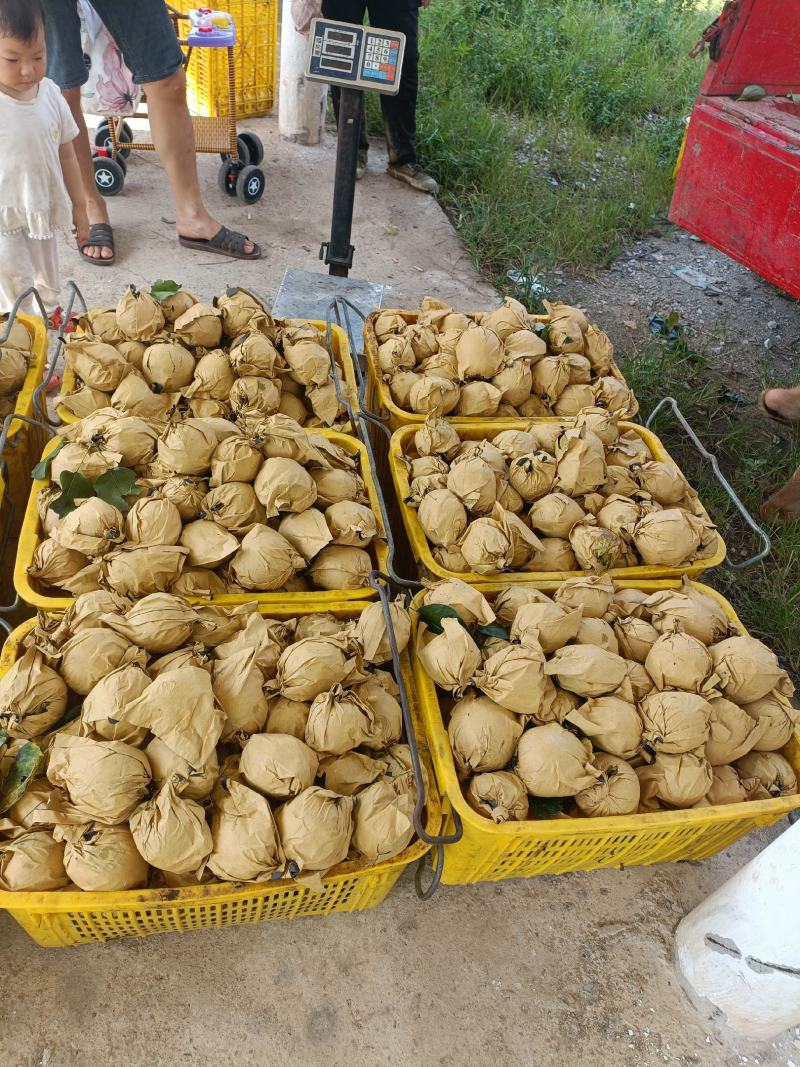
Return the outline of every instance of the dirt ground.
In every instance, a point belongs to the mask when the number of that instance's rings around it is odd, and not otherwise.
[[[800,304],[737,262],[680,229],[667,225],[662,231],[636,243],[612,264],[592,277],[563,276],[565,298],[587,307],[611,336],[620,353],[632,354],[650,338],[649,319],[653,312],[664,317],[676,311],[690,341],[726,379],[728,386],[751,400],[757,396],[762,378],[786,385],[800,381]],[[694,279],[708,286],[701,289],[672,273],[686,267],[694,272]]]
[[[0,914],[0,984],[6,992],[0,1027],[0,1064],[6,1067],[142,1067],[189,1063],[204,1067],[268,1067],[287,1062],[300,1067],[377,1067],[400,1064],[481,1067],[492,1061],[514,1067],[662,1067],[793,1067],[800,1062],[800,1030],[771,1043],[753,1044],[722,1032],[706,1014],[694,1011],[680,989],[672,961],[674,930],[681,917],[736,871],[782,829],[758,831],[704,863],[683,863],[444,889],[428,904],[418,903],[408,873],[381,907],[366,913],[124,941],[66,950],[38,949],[8,914]],[[182,252],[173,239],[164,177],[153,156],[132,159],[126,189],[111,205],[118,233],[119,267],[99,271],[64,249],[65,274],[75,276],[93,305],[116,299],[125,283],[171,276],[206,298],[228,283],[249,284],[271,298],[288,266],[315,269],[317,245],[325,237],[333,166],[332,144],[313,149],[279,143],[272,120],[253,124],[266,140],[269,190],[261,206],[249,210],[221,198],[216,185],[217,160],[201,158],[203,188],[226,224],[244,228],[267,248],[267,260],[253,266]],[[725,344],[719,356],[757,365],[769,337],[788,360],[800,329],[793,307],[741,269],[687,238],[667,236],[646,241],[594,281],[565,281],[565,296],[590,305],[622,346],[627,334],[644,339],[649,311],[703,312],[702,327]],[[355,275],[390,284],[388,302],[412,306],[428,291],[466,307],[486,306],[491,297],[436,204],[382,175],[377,151],[372,153],[372,173],[358,192],[354,236],[357,251]],[[709,255],[730,296],[710,298],[669,276],[672,261],[702,266]]]

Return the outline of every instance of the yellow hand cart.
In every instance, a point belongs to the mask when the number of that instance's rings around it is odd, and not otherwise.
[[[229,105],[225,116],[192,116],[196,151],[200,153],[219,153],[222,161],[218,178],[221,192],[248,205],[260,201],[265,189],[265,176],[260,166],[265,153],[260,138],[251,131],[238,131],[236,119],[236,27],[232,16],[226,12],[213,11],[213,23],[199,21],[206,17],[195,11],[185,14],[167,4],[181,46],[184,50],[184,67],[188,68],[196,51],[207,49],[224,49],[227,55],[228,93]],[[124,188],[127,171],[127,160],[131,152],[157,152],[155,144],[145,141],[134,141],[132,129],[123,117],[107,116],[97,129],[95,136],[94,174],[97,187],[103,196],[115,196]],[[148,111],[145,102],[131,118],[148,119]]]

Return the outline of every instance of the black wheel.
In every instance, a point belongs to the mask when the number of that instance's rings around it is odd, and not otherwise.
[[[249,163],[254,166],[260,166],[264,158],[264,150],[262,141],[256,134],[251,131],[243,131],[238,134],[237,143],[243,141],[247,146],[249,153]]]
[[[236,194],[241,201],[246,204],[253,204],[260,200],[263,195],[265,187],[265,177],[263,172],[260,168],[253,166],[246,166],[239,173],[236,183]]]
[[[116,157],[113,157],[115,161],[119,164],[123,172],[123,176],[127,177],[127,159],[121,154],[123,153],[118,153]]]
[[[238,160],[243,166],[247,166],[253,163],[250,153],[250,146],[243,136],[239,135],[237,138],[237,146]],[[224,163],[232,159],[229,153],[221,153],[220,158]]]
[[[103,196],[115,196],[123,189],[125,177],[124,162],[111,158],[97,156],[93,158],[95,182]]]
[[[103,121],[97,128],[95,133],[94,142],[97,147],[104,148],[109,155],[113,153],[113,148],[108,121]],[[121,145],[131,144],[133,141],[132,133],[128,124],[123,122],[121,126],[117,130],[117,142]],[[130,149],[126,148],[120,148],[117,155],[127,159],[130,154]]]
[[[237,180],[241,171],[244,169],[239,162],[235,162],[231,160],[226,160],[221,166],[218,175],[218,183],[221,191],[228,196],[233,197],[237,196]]]

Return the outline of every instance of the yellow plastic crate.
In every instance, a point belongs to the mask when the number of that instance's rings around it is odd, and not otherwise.
[[[447,570],[435,560],[431,548],[419,522],[416,509],[405,503],[410,494],[410,484],[406,463],[403,457],[419,427],[406,425],[393,434],[390,446],[389,461],[402,516],[414,556],[429,573],[439,578],[458,578],[471,584],[482,583],[489,581],[513,584],[547,581],[559,581],[584,575],[586,571],[542,572],[511,571],[495,576],[481,576],[472,572],[462,573]],[[650,565],[610,569],[607,573],[615,579],[652,579],[665,578],[685,573],[690,576],[695,576],[722,563],[726,555],[726,545],[718,532],[718,546],[714,555],[683,567],[669,567]],[[542,422],[558,422],[568,429],[575,420],[452,420],[451,424],[463,440],[491,439],[502,431],[526,429]],[[656,435],[638,424],[621,422],[619,428],[621,433],[634,432],[645,441],[655,459],[679,468]],[[707,512],[698,501],[694,511],[696,515],[710,522]]]
[[[345,383],[350,387],[350,406],[354,411],[358,409],[358,386],[346,331],[333,323],[332,328],[332,346],[334,354],[343,371]],[[78,384],[74,370],[69,364],[65,365],[61,392],[66,395],[76,391]],[[63,424],[70,425],[80,421],[78,417],[61,405],[57,405],[56,411]],[[327,329],[327,322],[319,320],[288,320],[275,320],[279,326],[307,321],[318,330],[325,334]]]
[[[33,585],[27,572],[41,539],[41,524],[37,504],[40,491],[48,487],[48,481],[34,481],[30,491],[19,540],[14,570],[14,584],[17,592],[24,602],[42,610],[52,611],[65,610],[75,598],[54,596],[39,592]],[[373,600],[377,593],[371,586],[353,590],[311,590],[297,593],[275,592],[231,594],[218,595],[211,598],[188,598],[194,602],[233,605],[252,602],[268,605],[315,603],[318,610],[327,610],[325,605],[351,601]],[[386,572],[388,556],[381,510],[366,447],[355,438],[337,431],[318,429],[314,432],[326,438],[360,459],[360,474],[365,484],[369,502],[377,522],[379,534],[369,549],[378,570]],[[42,458],[50,454],[60,443],[61,438],[54,438],[45,447]]]
[[[222,7],[234,17],[238,39],[235,48],[235,119],[267,114],[273,109],[276,97],[278,34],[278,0],[228,0]],[[192,114],[210,117],[230,117],[229,82],[227,50],[219,48],[194,48],[187,71],[187,100]],[[180,24],[182,35],[189,24],[185,21]]]
[[[22,421],[14,421],[10,425],[3,454],[0,458],[0,548],[4,549],[0,564],[0,603],[7,605],[14,601],[13,570],[14,554],[32,484],[31,470],[49,439],[46,430]],[[31,340],[31,352],[29,369],[15,404],[14,413],[29,418],[34,417],[33,402],[34,391],[42,381],[48,349],[48,333],[41,318],[18,313],[15,320],[25,326]],[[18,623],[30,615],[30,611],[21,608],[6,616],[13,623]]]
[[[463,838],[457,843],[444,846],[443,884],[459,884],[617,867],[703,859],[723,849],[753,829],[771,824],[800,806],[800,795],[730,805],[626,816],[495,823],[477,814],[464,800],[435,686],[413,652],[412,661],[417,694],[438,784],[448,814],[444,832],[453,831],[452,811],[457,812],[463,824]],[[619,581],[620,587],[651,591],[681,587],[678,581],[641,581]],[[731,621],[743,634],[747,632],[728,601],[711,588],[697,583],[696,588],[720,601]],[[797,733],[782,751],[800,777],[800,740]],[[479,587],[490,600],[506,585],[486,584]],[[539,582],[528,584],[543,591],[556,591],[559,582]],[[416,638],[417,624],[412,605],[412,649]],[[420,593],[413,603],[418,606],[422,598]]]
[[[389,313],[401,315],[409,325],[417,323],[418,313],[397,309],[382,309],[369,315],[364,325],[364,347],[368,365],[368,380],[366,394],[367,407],[374,413],[388,415],[390,429],[394,431],[405,426],[413,426],[417,429],[425,420],[426,416],[407,411],[399,407],[393,400],[389,386],[382,378],[378,364],[378,342],[374,327],[374,323],[378,315]],[[623,375],[613,360],[608,374],[627,385]],[[637,415],[639,408],[638,402],[634,397],[631,409],[623,414],[627,419]],[[549,323],[549,315],[530,316],[531,322]],[[468,418],[459,418],[466,424],[486,423],[486,419]],[[482,318],[483,313],[467,313],[467,317],[477,322]],[[460,417],[453,415],[447,416],[448,420]],[[561,421],[557,416],[547,421]]]
[[[417,838],[398,856],[374,865],[355,860],[339,864],[323,877],[321,893],[287,878],[270,884],[228,883],[181,888],[90,893],[77,891],[26,893],[0,892],[0,909],[6,910],[39,945],[52,949],[128,937],[143,937],[159,933],[223,928],[227,926],[367,910],[383,902],[406,867],[418,862],[430,848]],[[429,773],[426,812],[426,831],[435,835],[441,827],[441,799],[436,791],[432,766],[413,689],[409,658],[404,652],[401,663],[422,761]],[[323,604],[259,609],[273,618],[288,618],[329,610],[344,621],[356,619],[366,604]],[[22,638],[35,625],[32,620],[15,630],[4,646],[0,660],[0,678],[18,657]]]
[[[15,537],[21,527],[23,515],[31,484],[31,468],[36,463],[47,440],[47,432],[22,421],[15,421],[10,426],[2,459],[6,469],[6,485],[9,499],[13,504],[15,517],[11,520]],[[14,413],[29,418],[34,417],[33,402],[34,391],[42,383],[48,347],[48,336],[46,327],[40,318],[19,313],[15,320],[25,327],[31,337],[31,352],[29,369],[16,401]]]

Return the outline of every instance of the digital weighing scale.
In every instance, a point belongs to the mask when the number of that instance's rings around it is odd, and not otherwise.
[[[329,268],[329,276],[293,269],[287,270],[273,306],[273,314],[280,317],[326,316],[320,313],[339,297],[344,297],[365,316],[381,304],[384,286],[349,278],[354,252],[351,236],[360,133],[361,97],[363,89],[395,95],[399,90],[406,37],[398,32],[318,18],[311,22],[309,55],[306,76],[311,80],[338,86],[341,90],[335,178],[330,239],[322,244],[319,256]]]
[[[374,90],[394,95],[399,91],[400,77],[405,46],[405,35],[401,33],[322,19],[314,19],[310,29],[311,45],[307,77],[311,80],[319,80],[345,88]]]

